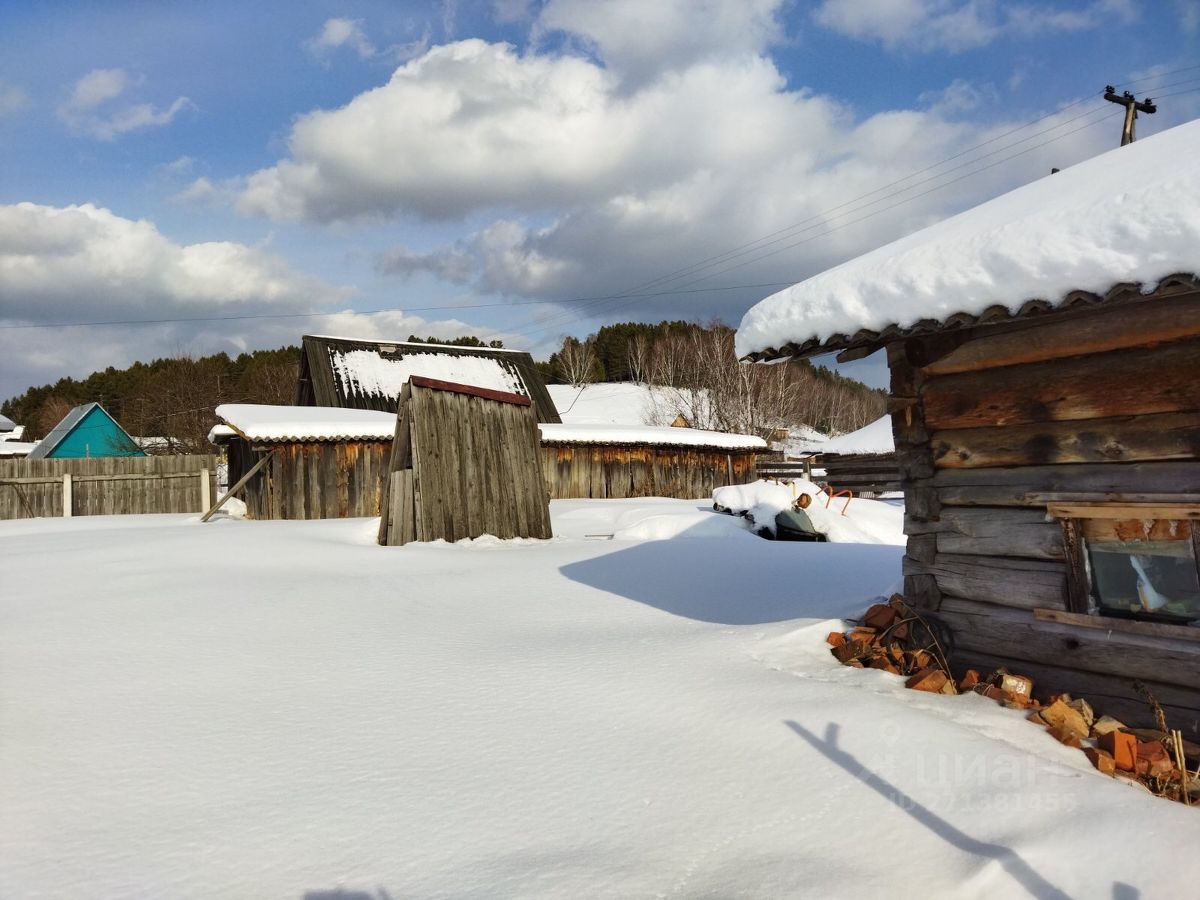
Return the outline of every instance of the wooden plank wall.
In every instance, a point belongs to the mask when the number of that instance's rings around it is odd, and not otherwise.
[[[1130,686],[1134,677],[1148,682],[1178,728],[1200,728],[1200,642],[1122,633],[1034,620],[1032,609],[1067,609],[1067,562],[1061,525],[1047,517],[1047,495],[1070,495],[1085,499],[1136,502],[1200,494],[1200,298],[1194,294],[1005,328],[929,337],[891,345],[893,427],[906,494],[905,592],[938,615],[954,630],[960,657],[985,664],[1016,660],[1063,690],[1086,690],[1115,714],[1146,720],[1147,707]]]
[[[547,538],[552,536],[547,496],[542,472],[536,416],[530,403],[505,402],[466,392],[418,386],[413,379],[401,395],[387,497],[388,516],[381,522],[380,543],[395,545],[412,541],[457,540],[490,534],[503,539],[518,537]]]
[[[901,490],[899,468],[896,455],[892,453],[872,454],[820,454],[813,462],[814,467],[825,469],[824,481],[836,490],[852,490],[856,494],[874,495]]]
[[[253,446],[237,438],[228,444],[229,480],[232,485],[268,450],[275,450],[271,460],[244,487],[239,498],[246,502],[248,519],[311,519],[379,516],[383,481],[386,476],[392,441],[294,442]]]
[[[654,496],[684,499],[708,499],[716,487],[755,481],[756,452],[646,446],[573,445],[541,445],[542,468],[547,490],[552,499],[604,498],[611,499]]]
[[[155,513],[194,513],[201,510],[202,493],[199,473],[209,471],[209,498],[216,498],[216,471],[219,459],[214,455],[181,455],[177,456],[121,457],[38,460],[12,459],[0,460],[0,519],[63,516],[63,474],[72,475],[72,514],[77,516]]]

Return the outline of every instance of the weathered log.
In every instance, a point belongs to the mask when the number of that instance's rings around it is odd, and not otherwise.
[[[981,330],[976,337],[940,356],[928,355],[931,361],[920,370],[926,376],[945,375],[1098,353],[1200,337],[1200,295],[1192,293],[1082,312],[1049,321],[1035,319],[996,331]]]
[[[903,561],[904,575],[934,575],[942,595],[970,598],[986,603],[1029,610],[1035,608],[1066,609],[1066,568],[1062,563],[1039,560],[938,553],[932,562],[923,563],[906,556]]]
[[[1200,461],[1111,464],[1086,464],[1067,466],[1033,466],[1005,469],[995,468],[939,469],[932,481],[940,502],[948,506],[1046,506],[1048,495],[1071,495],[1077,498],[1131,502],[1162,501],[1175,496],[1181,502],[1200,501]]]
[[[1034,695],[1041,697],[1054,693],[1066,692],[1088,700],[1098,714],[1113,716],[1131,727],[1155,727],[1154,714],[1144,699],[1132,685],[1132,678],[1088,672],[1056,665],[1049,661],[1040,660],[1034,661],[959,648],[951,660],[956,672],[972,667],[985,674],[1002,666],[1034,679]],[[1169,726],[1193,734],[1200,730],[1200,690],[1153,681],[1144,682],[1163,707]]]
[[[960,653],[981,653],[1000,657],[1072,667],[1084,671],[1132,679],[1137,678],[1190,688],[1196,684],[1196,673],[1200,668],[1200,644],[1157,637],[1149,637],[1081,628],[1037,620],[1031,610],[1021,610],[944,595],[938,615],[952,631],[955,646]]]
[[[909,535],[934,534],[939,553],[987,556],[1000,556],[1055,560],[1063,560],[1065,556],[1061,529],[1057,522],[1048,521],[1044,511],[1036,509],[990,508],[943,508],[938,521],[930,522],[906,518],[905,529]]]
[[[930,379],[921,394],[926,420],[934,430],[1027,424],[1050,421],[1085,420],[1123,416],[1200,410],[1200,381],[1194,374],[1200,359],[1200,345],[1195,340],[1161,347],[1130,350],[1005,368],[1002,372],[990,370]]]
[[[939,468],[970,468],[1039,465],[1059,463],[1128,462],[1200,458],[1200,412],[1189,412],[1050,423],[992,428],[955,429],[933,433],[932,446],[935,465]]]

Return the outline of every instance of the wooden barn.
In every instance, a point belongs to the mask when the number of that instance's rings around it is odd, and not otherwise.
[[[982,667],[1006,666],[1036,678],[1049,690],[1083,693],[1100,709],[1139,725],[1153,718],[1133,682],[1141,681],[1163,705],[1170,726],[1196,736],[1200,722],[1200,295],[1200,122],[1193,122],[1069,168],[769,297],[746,314],[736,340],[740,355],[757,360],[840,352],[839,360],[858,358],[883,348],[890,371],[892,426],[906,501],[905,593],[950,628],[958,662]]]
[[[538,426],[528,396],[415,376],[401,390],[377,543],[391,546],[434,540],[454,541],[491,535],[504,539],[520,537],[548,539],[552,536],[548,500],[543,486],[538,448]]]
[[[713,488],[755,481],[756,456],[767,448],[766,441],[754,436],[673,427],[546,424],[540,425],[542,465],[547,490],[552,499],[586,498],[609,499],[656,496],[686,499],[710,498]]]
[[[522,395],[531,400],[538,422],[560,422],[559,415],[529,353],[513,350],[393,341],[377,341],[304,335],[296,398],[296,405],[383,411],[395,414],[401,389],[412,375]]]
[[[246,504],[246,516],[252,519],[307,519],[378,516],[395,427],[395,414],[368,410],[240,404],[224,404],[215,409],[223,424],[214,428],[209,438],[227,450],[228,482],[236,496]]]

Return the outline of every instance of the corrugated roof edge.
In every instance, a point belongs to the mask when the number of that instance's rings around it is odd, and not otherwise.
[[[892,325],[878,331],[863,329],[851,335],[835,334],[823,341],[814,338],[799,344],[790,342],[779,348],[768,348],[742,357],[743,361],[760,362],[791,358],[804,358],[833,352],[862,351],[864,355],[896,340],[971,327],[1001,324],[1072,310],[1157,300],[1200,291],[1200,278],[1194,273],[1177,273],[1164,278],[1151,288],[1135,283],[1118,283],[1102,295],[1084,291],[1070,291],[1057,304],[1040,298],[1026,300],[1014,314],[1004,305],[994,305],[977,315],[960,312],[941,320],[925,319],[905,328]]]
[[[426,342],[414,342],[319,334],[306,334],[301,337],[309,337],[327,340],[349,341],[367,344],[383,345],[401,347],[418,347],[427,349],[442,348],[457,350],[481,350],[502,353],[528,353],[529,351],[506,347],[496,348],[485,346],[458,345],[454,344],[433,344]]]

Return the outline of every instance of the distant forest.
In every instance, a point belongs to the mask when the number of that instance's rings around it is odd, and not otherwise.
[[[733,356],[733,330],[717,322],[706,325],[667,320],[658,324],[622,323],[606,326],[583,340],[567,337],[558,351],[537,365],[547,382],[578,384],[606,381],[635,381],[663,386],[669,403],[685,413],[694,426],[765,433],[777,428],[805,424],[824,431],[846,431],[863,425],[883,414],[883,393],[803,360],[776,366],[741,366]],[[207,433],[216,422],[213,408],[222,403],[293,403],[300,355],[298,346],[229,355],[224,353],[157,359],[120,369],[110,367],[81,379],[67,378],[29,390],[0,404],[0,413],[25,426],[28,440],[43,437],[73,406],[98,400],[133,436],[170,438],[173,452],[208,452]],[[484,341],[472,336],[447,340],[409,335],[408,340],[468,346],[503,347],[501,341]]]

